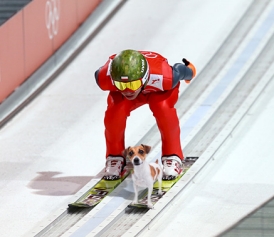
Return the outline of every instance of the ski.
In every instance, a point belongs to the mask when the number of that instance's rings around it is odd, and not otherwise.
[[[122,173],[121,178],[117,180],[110,180],[100,179],[95,185],[82,195],[79,199],[72,203],[68,204],[69,208],[77,207],[80,208],[88,208],[96,206],[98,204],[115,189],[118,185],[122,183],[126,177],[128,177],[131,172],[133,168],[131,162],[127,160],[127,165],[124,169]],[[158,181],[154,184],[151,198],[153,205],[158,202],[158,201],[165,193],[169,191],[172,186],[181,178],[198,158],[196,157],[186,157],[184,163],[185,169],[183,173],[179,177],[174,180],[162,180],[162,196],[158,195]],[[138,204],[130,204],[129,207],[134,208],[132,207],[143,208],[148,208],[146,204],[147,202],[147,191],[141,195]]]
[[[175,179],[173,180],[162,180],[162,194],[160,195],[158,195],[159,186],[158,181],[154,183],[151,197],[151,201],[153,205],[154,206],[178,181],[189,169],[196,161],[199,158],[197,157],[186,157],[183,164],[185,168],[182,174]],[[139,197],[138,203],[136,204],[129,204],[128,207],[131,208],[142,208],[149,209],[149,207],[147,205],[147,188],[146,191],[142,193]]]
[[[127,162],[127,167],[126,165],[121,175],[121,178],[116,180],[110,180],[100,179],[95,185],[82,195],[79,199],[72,203],[71,203],[67,205],[71,208],[75,207],[82,208],[88,208],[96,206],[98,204],[116,188],[131,172],[132,170],[132,164],[129,162]]]

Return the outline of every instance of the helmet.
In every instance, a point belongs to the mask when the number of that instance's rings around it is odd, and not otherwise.
[[[145,85],[149,75],[149,67],[147,61],[143,55],[139,52],[134,50],[124,50],[115,56],[111,63],[110,70],[110,75],[115,85],[118,89],[122,91],[126,89],[133,91],[138,90],[141,86]]]

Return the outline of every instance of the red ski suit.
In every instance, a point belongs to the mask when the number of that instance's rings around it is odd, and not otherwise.
[[[125,148],[125,143],[124,139],[126,126],[127,117],[130,116],[130,112],[147,103],[156,120],[161,135],[162,145],[162,156],[166,156],[175,155],[182,159],[184,158],[181,146],[180,137],[180,131],[179,122],[176,110],[174,107],[178,99],[179,87],[180,83],[179,80],[175,81],[173,77],[173,69],[168,63],[167,59],[157,53],[144,51],[138,51],[146,57],[149,67],[150,76],[147,84],[140,93],[134,100],[127,100],[114,85],[110,75],[110,64],[115,55],[111,56],[104,66],[103,66],[97,71],[95,75],[98,86],[103,90],[110,91],[107,100],[108,105],[105,114],[104,125],[105,123],[106,153],[106,158],[110,155],[115,156],[122,156],[122,152]],[[193,73],[190,78],[185,79],[191,80]]]

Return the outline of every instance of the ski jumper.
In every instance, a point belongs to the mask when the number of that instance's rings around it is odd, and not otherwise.
[[[115,55],[111,56],[104,66],[95,72],[96,81],[99,87],[103,90],[110,91],[107,100],[107,109],[105,113],[104,123],[105,127],[106,151],[106,157],[110,156],[122,156],[122,152],[125,148],[125,141],[124,141],[127,117],[130,116],[130,112],[147,103],[155,118],[161,135],[162,145],[162,156],[168,156],[175,155],[182,159],[184,158],[181,146],[179,121],[176,110],[174,107],[178,99],[180,79],[191,80],[194,74],[191,69],[182,64],[175,64],[173,67],[169,65],[167,59],[156,52],[138,51],[144,55],[148,62],[150,75],[147,83],[137,97],[133,100],[127,100],[115,86],[110,76],[110,68],[111,62]],[[179,68],[178,71],[174,69]]]

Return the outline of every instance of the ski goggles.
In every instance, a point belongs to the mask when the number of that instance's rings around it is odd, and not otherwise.
[[[139,80],[128,82],[126,82],[114,81],[114,85],[117,86],[115,87],[121,91],[125,91],[123,90],[129,89],[133,91],[135,91],[139,89],[143,84],[142,79],[139,79]]]
[[[128,89],[132,91],[136,91],[137,90],[145,84],[148,78],[149,72],[149,70],[147,70],[146,75],[145,73],[144,77],[134,81],[127,81],[125,80],[128,80],[128,77],[121,77],[122,80],[124,79],[125,81],[114,81],[113,79],[113,82],[117,89],[121,90],[119,91],[123,91],[127,89]]]

